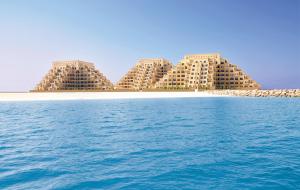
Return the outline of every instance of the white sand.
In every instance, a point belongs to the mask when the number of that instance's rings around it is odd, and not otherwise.
[[[56,92],[46,93],[44,92],[40,93],[36,93],[27,92],[23,93],[0,93],[0,101],[34,101],[57,100],[90,100],[113,99],[130,99],[153,98],[181,98],[202,97],[224,97],[227,95],[216,95],[205,92]]]

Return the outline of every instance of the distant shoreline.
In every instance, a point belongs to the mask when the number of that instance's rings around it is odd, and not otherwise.
[[[0,102],[11,101],[40,101],[63,100],[98,100],[119,99],[138,99],[161,98],[188,98],[211,97],[229,97],[229,95],[221,95],[213,94],[206,92],[199,92],[36,92],[14,93],[0,93]]]
[[[213,97],[300,97],[300,89],[292,89],[288,90],[218,90],[196,91],[145,91],[141,92],[135,91],[97,91],[87,91],[85,92],[81,91],[45,92],[0,92],[0,102],[11,101],[40,101],[63,100],[95,100],[118,99],[138,99],[161,98],[190,98]]]

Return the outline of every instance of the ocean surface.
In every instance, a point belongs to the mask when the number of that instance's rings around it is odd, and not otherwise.
[[[9,102],[0,102],[0,189],[125,189],[159,190],[168,189],[173,190],[208,189],[300,189],[300,98],[225,98],[189,98],[167,99],[121,100],[71,101]]]

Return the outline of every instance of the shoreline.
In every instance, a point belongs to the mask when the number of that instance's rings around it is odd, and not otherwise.
[[[232,97],[229,95],[212,94],[206,91],[196,92],[189,92],[26,92],[4,93],[0,93],[0,102],[21,101],[43,101],[66,100],[102,100],[125,99],[135,99],[168,98],[191,98],[214,97]]]
[[[193,98],[216,97],[294,97],[300,97],[300,89],[290,89],[288,90],[217,90],[195,91],[149,91],[139,92],[135,91],[125,92],[112,91],[92,92],[79,92],[81,91],[73,92],[14,92],[0,92],[0,102],[21,101],[44,101],[67,100],[102,100],[125,99],[144,99],[167,98]]]
[[[300,97],[300,89],[274,89],[270,90],[211,90],[207,92],[218,95],[225,95],[243,97],[291,97],[295,98]]]

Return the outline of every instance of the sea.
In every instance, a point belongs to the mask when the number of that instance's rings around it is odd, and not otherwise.
[[[280,189],[300,189],[300,98],[293,98],[208,97],[206,98],[137,99],[109,100],[49,101],[5,102],[0,102],[0,189],[24,190],[33,189],[113,189],[169,190],[236,189]]]

